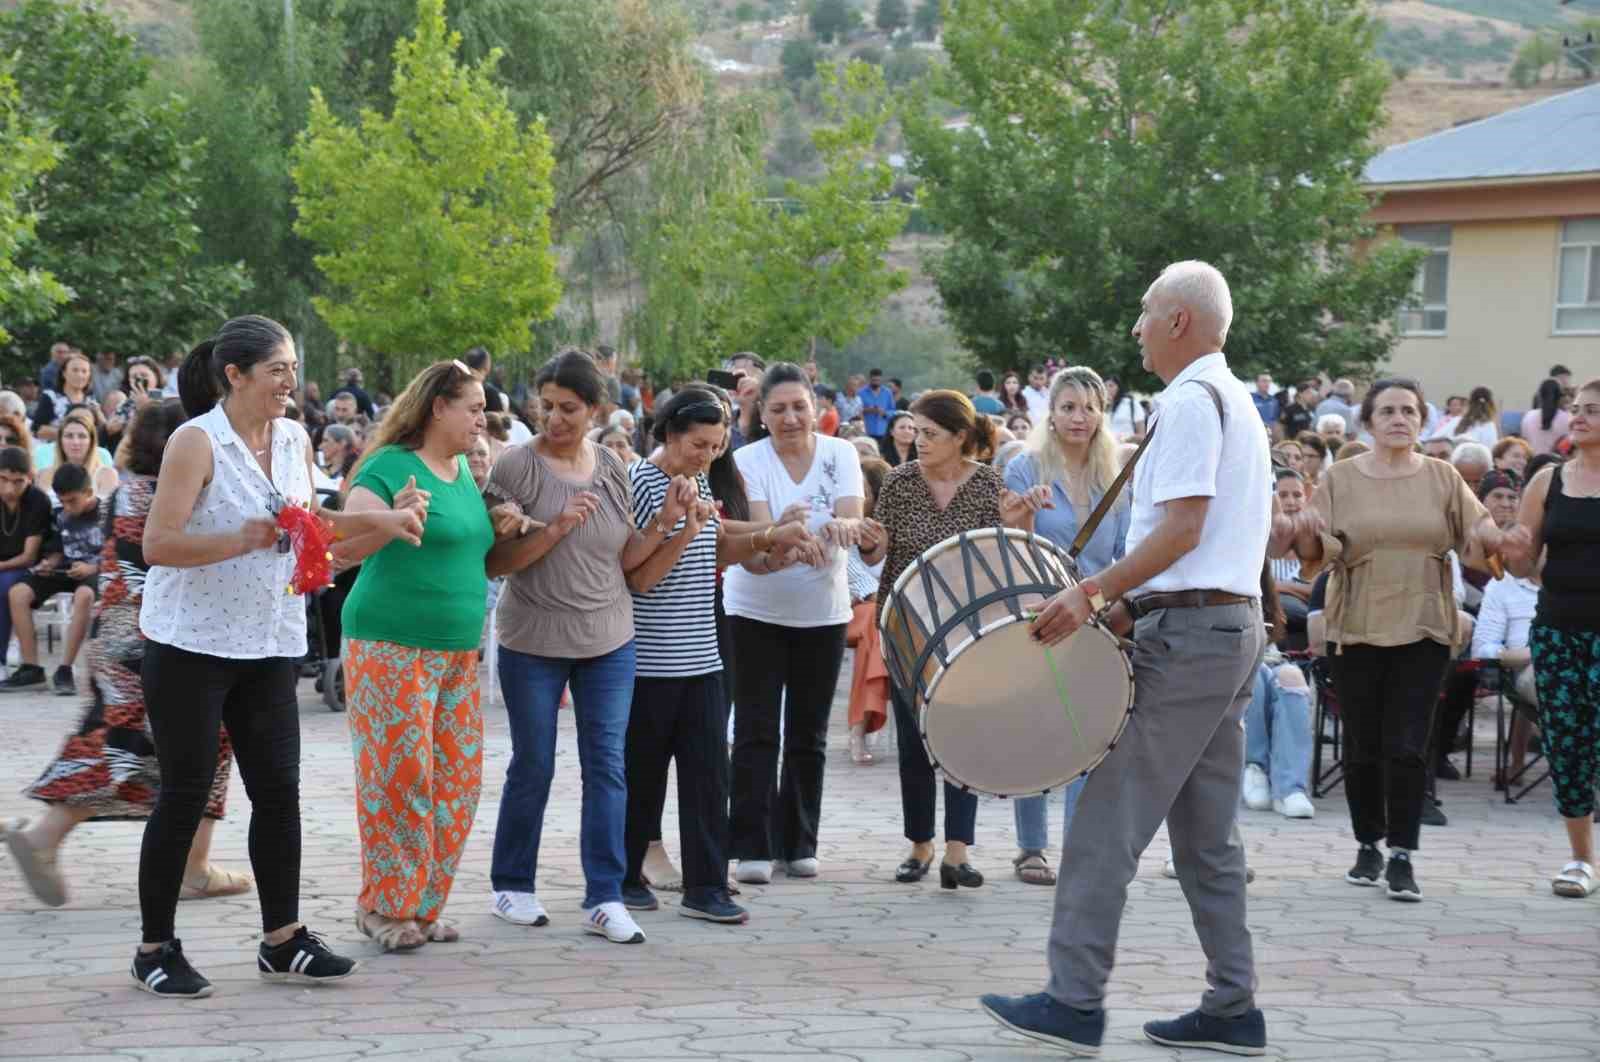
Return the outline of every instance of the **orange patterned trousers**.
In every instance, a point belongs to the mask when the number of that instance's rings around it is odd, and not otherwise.
[[[427,650],[390,643],[346,638],[344,652],[346,699],[355,763],[357,821],[362,848],[362,886],[358,902],[360,909],[391,918],[435,921],[444,907],[473,823],[481,791],[483,733],[476,652]]]

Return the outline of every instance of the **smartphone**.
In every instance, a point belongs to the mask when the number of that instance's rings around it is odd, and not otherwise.
[[[730,392],[736,391],[740,379],[739,375],[728,371],[715,369],[708,371],[706,377],[708,382]]]

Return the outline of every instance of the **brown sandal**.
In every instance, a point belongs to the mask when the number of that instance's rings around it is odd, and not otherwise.
[[[1056,875],[1040,852],[1025,852],[1012,860],[1016,877],[1028,884],[1047,886],[1056,884]]]
[[[418,926],[428,941],[434,943],[454,943],[459,942],[461,938],[458,929],[453,925],[437,920],[430,922],[417,922]]]
[[[366,936],[376,941],[385,952],[402,952],[415,950],[427,943],[428,938],[415,922],[410,920],[389,918],[375,913],[357,909],[355,921],[358,929]]]
[[[179,900],[195,900],[237,895],[247,892],[253,887],[254,881],[249,875],[230,871],[208,864],[204,881],[201,885],[192,885],[185,881],[181,888]]]

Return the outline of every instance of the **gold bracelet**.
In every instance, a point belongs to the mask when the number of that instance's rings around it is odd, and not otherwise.
[[[767,537],[766,543],[760,546],[761,550],[768,551],[771,549],[775,537],[773,528],[771,525],[758,534],[765,534]]]

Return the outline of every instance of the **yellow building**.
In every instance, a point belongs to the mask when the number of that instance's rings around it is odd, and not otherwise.
[[[1580,380],[1600,375],[1600,85],[1595,85],[1390,148],[1371,160],[1364,180],[1375,201],[1371,217],[1383,230],[1431,251],[1418,272],[1414,305],[1399,315],[1400,340],[1389,361],[1391,371],[1416,377],[1437,402],[1481,384],[1492,388],[1503,409],[1522,410],[1552,364],[1568,365]]]

